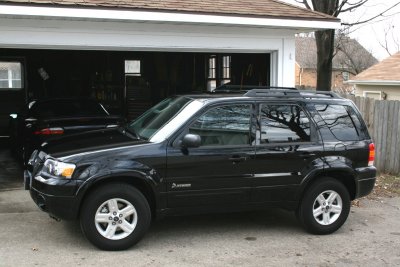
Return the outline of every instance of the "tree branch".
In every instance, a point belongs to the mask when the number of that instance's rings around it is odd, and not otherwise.
[[[342,25],[347,26],[353,26],[369,22],[381,16],[384,16],[385,13],[397,6],[400,5],[400,2],[397,3],[388,8],[382,12],[368,19],[361,21],[360,21],[353,23],[342,23]]]
[[[294,0],[298,3],[300,3],[304,5],[307,9],[312,10],[311,6],[308,4],[307,0]]]
[[[346,12],[351,11],[363,5],[370,0],[361,0],[358,2],[353,4],[349,3],[347,4],[351,6],[350,7],[343,9],[339,10],[338,14],[341,13],[342,13]]]

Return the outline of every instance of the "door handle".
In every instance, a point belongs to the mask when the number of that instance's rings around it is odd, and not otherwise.
[[[232,156],[232,157],[228,159],[234,163],[242,162],[247,160],[247,157],[236,156]]]

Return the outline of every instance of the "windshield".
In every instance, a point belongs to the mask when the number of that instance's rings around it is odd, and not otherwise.
[[[150,109],[138,118],[132,122],[127,126],[129,132],[133,132],[142,139],[148,140],[152,136],[157,132],[168,122],[177,115],[182,108],[186,106],[187,103],[191,101],[191,99],[185,97],[179,96],[167,98],[155,106]]]

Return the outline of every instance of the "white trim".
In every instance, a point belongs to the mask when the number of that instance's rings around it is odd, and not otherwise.
[[[17,17],[30,18],[38,17],[49,18],[85,20],[128,21],[155,22],[174,23],[232,25],[240,25],[264,27],[279,28],[289,28],[308,31],[320,29],[339,29],[341,25],[340,21],[311,20],[287,19],[264,18],[246,17],[234,15],[228,16],[191,14],[187,13],[159,12],[123,10],[72,8],[48,7],[18,6],[6,5],[0,5],[0,17],[9,17],[13,18]]]
[[[149,141],[153,143],[157,143],[162,142],[168,138],[186,122],[197,112],[204,106],[204,102],[198,101],[199,100],[194,100],[187,105],[172,119],[157,132],[154,135],[150,137]]]
[[[254,174],[253,177],[256,178],[262,178],[273,177],[284,176],[288,176],[301,175],[301,173],[299,172],[295,173],[291,173],[283,172],[281,173],[276,173],[260,174]]]
[[[396,86],[400,85],[400,80],[349,80],[345,83],[360,85],[379,85],[392,86]]]
[[[363,91],[363,97],[370,97],[366,94],[378,94],[379,96],[379,100],[382,100],[382,91]]]

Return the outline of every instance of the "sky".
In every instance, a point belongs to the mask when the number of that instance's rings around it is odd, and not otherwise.
[[[388,12],[384,16],[380,16],[373,21],[356,26],[350,27],[350,36],[358,41],[379,60],[381,60],[389,56],[389,55],[379,43],[385,44],[385,38],[388,42],[389,49],[392,54],[400,49],[400,4]],[[343,22],[353,22],[366,20],[379,14],[391,6],[399,2],[399,0],[369,0],[368,2],[354,11],[342,13],[339,17]],[[295,0],[280,0],[292,4],[297,4]],[[352,3],[359,1],[357,0],[348,0]],[[389,33],[386,39],[385,37],[385,31]]]

